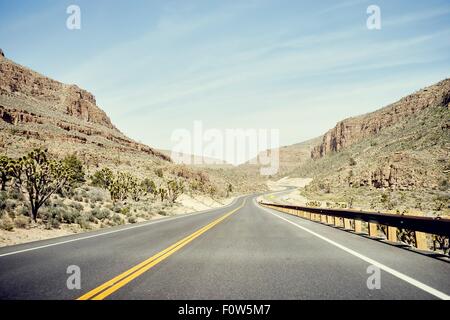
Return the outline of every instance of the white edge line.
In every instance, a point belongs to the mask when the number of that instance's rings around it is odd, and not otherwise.
[[[69,243],[84,240],[102,236],[116,233],[144,227],[152,225],[169,221],[177,220],[183,218],[190,217],[210,212],[216,210],[227,208],[235,204],[242,196],[235,199],[229,204],[221,207],[209,209],[202,211],[191,213],[185,214],[181,216],[164,219],[153,221],[145,222],[141,224],[120,229],[105,232],[89,236],[81,237],[64,241],[49,244],[30,248],[6,253],[0,254],[0,258],[26,252],[42,249]],[[46,240],[51,240],[50,238]]]
[[[381,269],[388,273],[426,292],[443,300],[450,300],[450,296],[419,281],[412,278],[381,263],[363,255],[336,242],[321,235],[285,218],[280,216],[261,206],[258,207],[269,213],[305,231],[329,243],[364,261]]]

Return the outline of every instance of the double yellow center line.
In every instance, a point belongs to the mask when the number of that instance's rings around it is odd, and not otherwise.
[[[210,229],[212,228],[239,210],[245,205],[246,198],[241,205],[235,209],[229,212],[188,236],[177,242],[146,260],[133,267],[119,275],[99,286],[80,297],[76,300],[102,300],[121,288],[150,269],[176,252]]]

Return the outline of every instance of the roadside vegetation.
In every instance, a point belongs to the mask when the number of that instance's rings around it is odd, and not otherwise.
[[[104,167],[89,171],[82,161],[74,153],[60,158],[43,149],[36,149],[18,158],[11,158],[5,155],[0,155],[0,229],[8,231],[33,228],[58,229],[63,225],[71,225],[75,232],[144,221],[154,217],[170,215],[174,208],[178,206],[177,200],[184,194],[193,197],[197,195],[205,195],[219,200],[232,195],[233,187],[231,183],[219,187],[210,181],[207,175],[182,166],[172,166],[169,171],[159,167],[155,167],[152,174],[146,177],[137,177],[129,172],[116,171],[112,168]]]

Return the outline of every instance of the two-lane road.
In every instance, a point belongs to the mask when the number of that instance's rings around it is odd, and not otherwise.
[[[450,264],[439,260],[404,250],[330,227],[260,207],[254,200],[255,196],[242,197],[226,207],[190,215],[179,216],[137,225],[128,226],[0,249],[0,299],[249,299],[447,299],[450,292]],[[67,268],[74,265],[81,269],[81,290],[71,290],[67,289]],[[368,289],[367,282],[374,264],[380,271],[380,289]]]

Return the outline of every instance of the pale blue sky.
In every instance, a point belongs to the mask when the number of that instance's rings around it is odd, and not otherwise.
[[[280,128],[281,145],[296,143],[320,135],[344,118],[375,110],[414,91],[450,76],[450,1],[366,1],[362,0],[326,1],[283,1],[275,0],[231,1],[109,1],[105,0],[87,1],[0,1],[0,46],[11,59],[58,80],[77,84],[95,94],[98,103],[124,133],[151,146],[171,149],[171,132],[177,128],[192,128],[194,120],[202,120],[207,128]],[[69,4],[79,4],[82,15],[82,30],[69,31],[65,26],[66,9]],[[381,7],[382,29],[375,31],[366,29],[367,7],[373,3]]]

